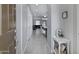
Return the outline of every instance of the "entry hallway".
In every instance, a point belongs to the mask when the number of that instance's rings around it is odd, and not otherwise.
[[[25,51],[25,54],[45,54],[49,53],[49,51],[46,37],[41,33],[41,29],[36,29],[38,30],[34,30],[32,36],[27,45],[27,47]]]

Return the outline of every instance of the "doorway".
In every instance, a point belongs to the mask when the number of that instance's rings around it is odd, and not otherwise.
[[[29,7],[32,14],[32,25],[33,23],[32,28],[32,35],[28,42],[27,48],[26,49],[24,53],[29,54],[29,53],[32,54],[48,54],[49,52],[47,38],[47,19],[48,21],[47,12],[47,5],[43,5],[39,4],[38,6],[34,4],[35,5],[31,5],[30,3]],[[41,9],[42,9],[42,10],[41,11]]]

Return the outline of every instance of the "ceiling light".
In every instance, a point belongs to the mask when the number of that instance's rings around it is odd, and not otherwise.
[[[38,6],[38,4],[35,5]]]
[[[42,17],[46,17],[48,16],[44,16]]]

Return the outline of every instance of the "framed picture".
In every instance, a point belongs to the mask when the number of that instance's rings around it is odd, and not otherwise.
[[[63,13],[62,11],[62,17],[63,19],[67,19],[68,17],[68,11],[64,11]]]

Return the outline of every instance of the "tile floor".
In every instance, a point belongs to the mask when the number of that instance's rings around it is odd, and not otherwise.
[[[47,41],[46,37],[42,34],[40,29],[35,30],[37,31],[33,31],[33,33],[31,39],[30,39],[26,49],[24,53],[27,54],[48,54],[49,52]]]

